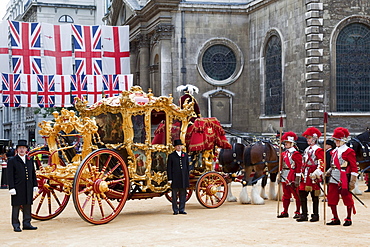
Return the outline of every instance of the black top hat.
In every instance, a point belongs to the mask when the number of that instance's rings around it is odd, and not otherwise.
[[[333,149],[337,146],[336,145],[334,142],[335,141],[330,140],[326,140],[325,144],[328,145],[330,145]]]
[[[16,148],[18,148],[20,146],[24,146],[28,148],[27,141],[28,140],[18,140],[18,145],[17,143]]]
[[[182,141],[179,139],[175,140],[174,141],[174,146],[181,145],[183,145]]]

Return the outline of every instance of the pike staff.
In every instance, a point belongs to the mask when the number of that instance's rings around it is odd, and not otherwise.
[[[280,185],[281,181],[281,177],[282,161],[282,155],[281,157],[282,149],[282,136],[283,122],[283,118],[281,115],[280,120],[280,127],[279,144],[279,162],[278,177],[278,181],[280,181],[278,184],[278,193],[277,198],[278,196],[277,205],[277,214],[278,216],[280,211],[279,209],[280,197],[281,191],[281,187]]]
[[[327,124],[328,118],[328,114],[325,110],[324,115],[324,170],[326,170],[327,164],[326,155],[325,151],[326,152],[325,148],[326,142],[327,136],[326,138],[327,130]],[[324,197],[323,203],[324,207],[324,226],[326,223],[326,192],[325,194],[326,188],[326,179],[324,175],[323,177],[323,187],[324,193],[323,191]]]

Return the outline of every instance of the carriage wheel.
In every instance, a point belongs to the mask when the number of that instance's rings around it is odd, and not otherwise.
[[[64,210],[68,203],[70,196],[65,193],[63,189],[63,184],[58,181],[53,180],[44,178],[37,174],[38,192],[34,195],[33,200],[33,204],[31,216],[35,219],[40,220],[48,220],[53,218],[57,216]],[[44,169],[42,168],[48,164],[40,158],[39,155],[45,155],[50,157],[50,152],[45,150],[39,150],[28,154],[29,157],[33,157],[37,169]],[[60,160],[62,164],[61,165],[65,164]]]
[[[100,149],[94,151],[85,158],[79,166],[75,175],[72,195],[73,197],[74,205],[81,218],[90,223],[95,224],[105,224],[112,220],[120,213],[126,202],[129,192],[129,188],[130,182],[128,169],[122,157],[115,151],[108,149]]]
[[[170,202],[172,203],[172,190],[168,190],[165,194],[166,199]],[[187,189],[186,199],[186,203],[189,200],[192,195],[193,191],[192,189]],[[179,203],[179,200],[177,200],[177,203]]]
[[[196,184],[196,195],[198,200],[204,207],[211,208],[216,208],[223,204],[226,199],[228,191],[227,187],[227,183],[223,176],[218,173],[214,172],[209,172],[202,175],[199,179]]]

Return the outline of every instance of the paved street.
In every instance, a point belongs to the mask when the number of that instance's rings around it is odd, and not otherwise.
[[[199,204],[194,193],[186,208],[188,215],[172,215],[170,203],[164,197],[145,200],[128,201],[119,216],[109,224],[96,226],[87,223],[78,216],[71,200],[63,213],[54,219],[47,221],[41,221],[33,220],[33,225],[38,227],[38,231],[24,231],[20,233],[13,232],[10,222],[10,197],[7,189],[1,189],[0,194],[0,246],[124,246],[262,246],[370,246],[370,241],[368,235],[370,231],[370,210],[356,202],[357,215],[353,217],[354,225],[349,227],[337,226],[325,226],[322,221],[313,223],[307,222],[298,223],[291,218],[277,219],[277,201],[266,201],[266,205],[243,205],[238,202],[234,203],[227,202],[217,209],[207,209]],[[359,196],[370,207],[370,193]],[[233,193],[238,196],[240,191],[240,184],[233,184]],[[339,212],[341,219],[345,218],[344,208],[340,202]],[[327,209],[327,219],[329,222],[331,215]],[[365,188],[362,180],[360,189]],[[342,235],[346,235],[345,239],[340,239]],[[309,201],[309,211],[312,205]],[[293,214],[293,206],[290,213]]]

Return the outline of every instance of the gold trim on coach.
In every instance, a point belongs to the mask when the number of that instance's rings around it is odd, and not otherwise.
[[[82,160],[95,150],[104,147],[126,153],[126,160],[129,172],[131,184],[140,186],[141,191],[166,192],[169,188],[166,171],[152,169],[152,153],[161,152],[168,154],[174,150],[171,138],[171,131],[172,125],[175,120],[181,121],[180,140],[185,144],[185,135],[189,122],[188,117],[192,115],[194,102],[185,101],[182,109],[173,103],[173,95],[155,97],[150,90],[147,94],[138,86],[133,86],[130,91],[123,91],[120,96],[104,98],[88,107],[88,102],[76,98],[75,106],[78,112],[79,116],[72,110],[62,109],[60,113],[54,112],[54,121],[42,121],[38,126],[42,129],[38,132],[46,138],[51,156],[51,166],[43,167],[37,172],[40,177],[63,183],[63,189],[66,194],[71,194],[73,179],[77,169]],[[58,153],[62,153],[63,157],[68,160],[65,151],[72,146],[62,145],[60,139],[70,136],[81,136],[83,141],[81,153],[76,154],[67,166],[61,166]],[[165,113],[165,144],[151,144],[153,132],[151,123],[153,113]],[[112,131],[106,134],[118,136],[106,141],[100,133],[102,127],[97,123],[98,119]],[[133,119],[142,120],[143,127],[139,130],[134,128]],[[116,121],[105,123],[100,118],[101,116],[116,117]],[[210,162],[214,154],[207,154],[204,161],[210,171]],[[139,141],[136,141],[135,133],[144,133]],[[104,190],[103,186],[99,189]]]

